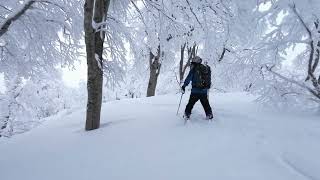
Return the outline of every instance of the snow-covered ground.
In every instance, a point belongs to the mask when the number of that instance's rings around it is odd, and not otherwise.
[[[175,95],[158,96],[153,98],[133,99],[109,102],[103,105],[101,129],[85,133],[84,128],[85,109],[62,113],[51,118],[35,129],[24,134],[8,139],[0,138],[0,180],[7,180],[111,180],[227,180],[289,180],[320,179],[320,120],[318,116],[299,113],[287,113],[268,110],[252,102],[253,98],[243,93],[210,95],[211,104],[214,108],[215,118],[213,122],[204,121],[204,113],[199,101],[194,109],[191,122],[185,125],[180,117],[176,116],[179,94]],[[181,116],[188,98],[185,94],[180,112]]]

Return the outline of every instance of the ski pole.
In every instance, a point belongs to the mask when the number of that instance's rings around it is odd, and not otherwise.
[[[177,114],[178,116],[178,114],[180,107],[182,99],[184,93],[182,93],[181,96],[178,108],[176,116]]]

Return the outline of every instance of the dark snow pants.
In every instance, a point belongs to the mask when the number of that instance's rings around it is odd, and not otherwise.
[[[185,115],[189,116],[191,113],[193,107],[195,103],[196,103],[199,99],[201,103],[207,116],[212,115],[212,110],[209,103],[207,94],[201,93],[191,93],[188,104],[187,105],[185,111]]]

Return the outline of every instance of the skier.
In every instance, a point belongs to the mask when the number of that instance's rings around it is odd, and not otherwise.
[[[209,103],[208,96],[208,90],[210,89],[211,85],[211,71],[209,66],[201,64],[202,60],[199,56],[194,57],[192,60],[190,68],[190,71],[184,82],[183,86],[181,87],[182,91],[182,93],[185,93],[185,88],[192,80],[192,87],[190,96],[189,101],[185,109],[184,119],[188,120],[190,118],[191,112],[194,105],[199,99],[205,111],[206,115],[206,119],[212,119],[213,117],[212,110]]]

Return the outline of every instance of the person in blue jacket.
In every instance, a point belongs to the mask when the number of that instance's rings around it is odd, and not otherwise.
[[[195,87],[197,82],[199,79],[200,78],[196,77],[195,69],[199,66],[201,65],[202,59],[198,56],[196,56],[192,61],[189,73],[185,80],[183,86],[181,87],[183,94],[185,91],[185,87],[189,85],[190,81],[192,81],[192,87],[190,97],[187,105],[185,109],[185,111],[184,118],[189,119],[194,105],[199,99],[200,101],[206,114],[207,119],[212,119],[213,117],[211,106],[210,106],[208,98],[208,92],[209,88],[199,88]]]

